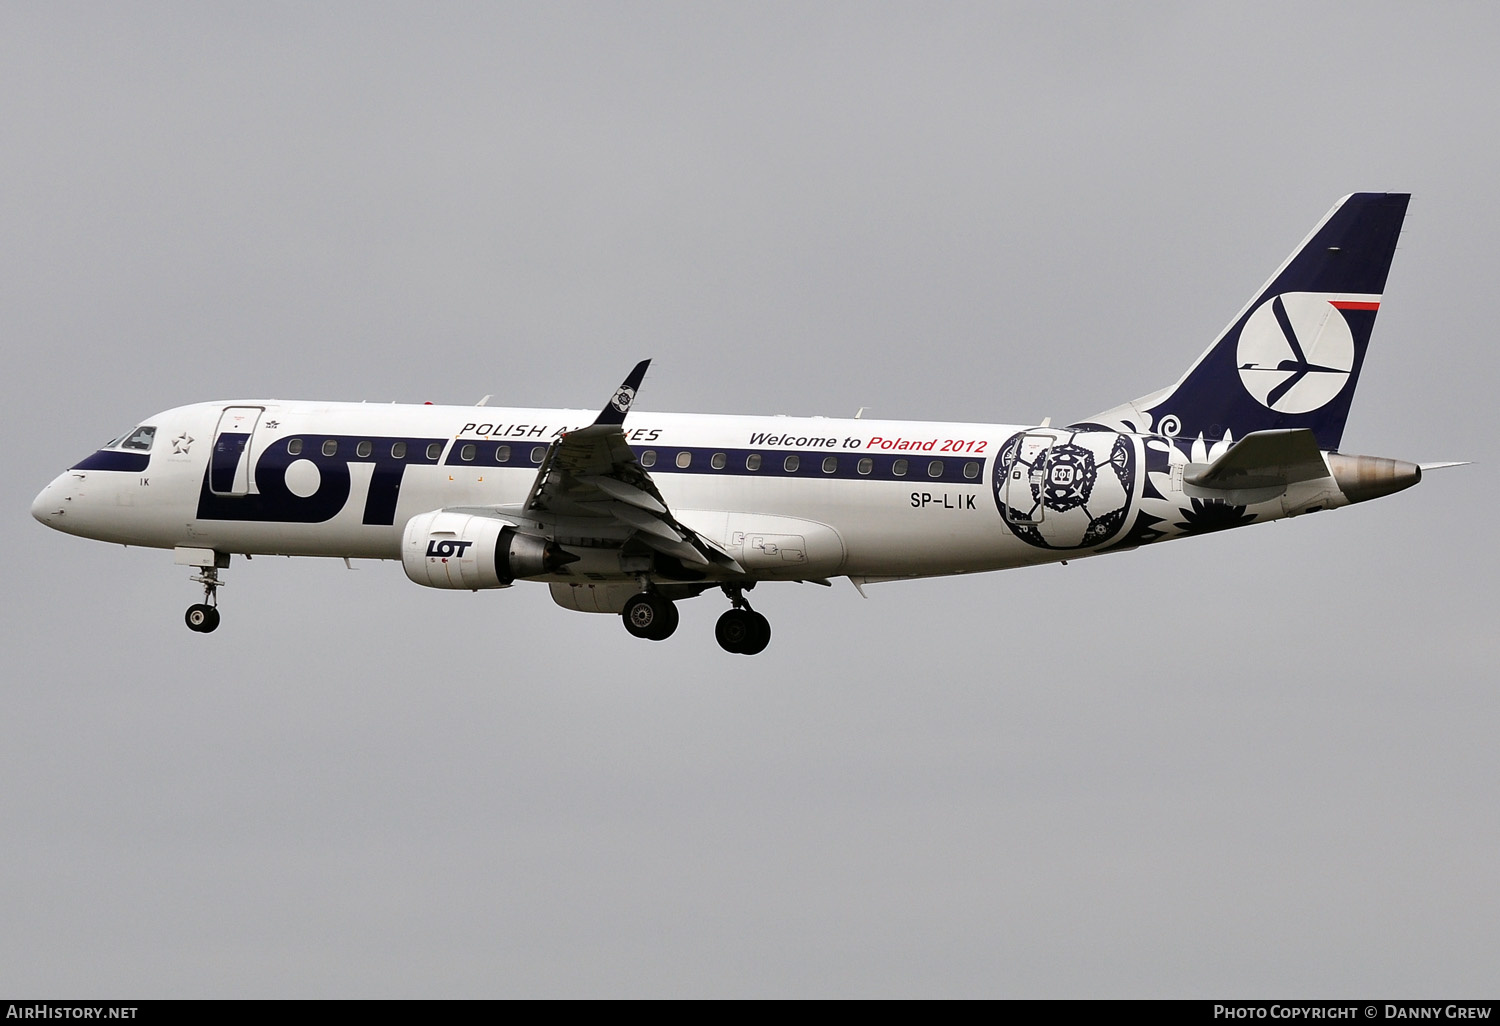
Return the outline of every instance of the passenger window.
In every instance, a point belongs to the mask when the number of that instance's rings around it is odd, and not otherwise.
[[[338,450],[338,442],[334,439],[328,439],[323,443],[322,450],[323,455],[328,456],[335,456]]]
[[[905,459],[897,459],[892,466],[892,472],[895,477],[905,477],[908,471],[908,461]]]
[[[546,452],[546,446],[537,446],[532,449],[530,454],[531,460],[534,464],[540,464],[544,459]]]
[[[403,441],[399,441],[392,444],[391,451],[391,457],[395,459],[405,459],[408,445]]]
[[[372,443],[367,440],[362,440],[357,444],[356,451],[357,456],[361,458],[366,458],[370,456],[373,450]]]
[[[788,455],[784,461],[784,470],[788,473],[794,473],[800,468],[800,457],[796,455]]]
[[[436,461],[441,455],[443,444],[438,442],[434,442],[429,444],[426,451],[426,456],[428,460]]]
[[[640,457],[640,462],[643,468],[648,468],[652,467],[656,464],[657,453],[653,450],[645,450]]]
[[[822,467],[822,471],[826,474],[832,474],[837,471],[838,461],[836,457],[831,456],[823,458]]]
[[[676,463],[677,467],[685,469],[689,467],[692,459],[692,455],[690,451],[680,451],[676,457]]]
[[[511,448],[507,445],[502,445],[497,448],[495,456],[497,463],[508,463],[511,456]]]
[[[303,448],[303,440],[300,438],[293,438],[288,441],[286,447],[288,454],[296,456],[302,452]]]
[[[724,470],[727,464],[727,458],[725,453],[720,452],[713,454],[711,461],[711,468],[717,470]]]
[[[473,444],[465,444],[460,451],[460,458],[465,462],[472,462],[477,452],[477,447]]]
[[[122,448],[140,451],[150,451],[156,430],[154,426],[142,426],[137,428],[120,443]]]
[[[870,458],[863,458],[858,461],[857,467],[858,473],[862,475],[868,475],[872,472],[873,466],[873,460]]]
[[[966,479],[972,479],[978,478],[980,467],[978,462],[970,461],[965,464],[963,472]]]
[[[940,460],[934,460],[929,463],[928,469],[929,477],[936,479],[942,476],[944,468],[944,463]]]
[[[758,471],[762,465],[762,455],[758,453],[747,454],[745,463],[746,469],[752,471]]]

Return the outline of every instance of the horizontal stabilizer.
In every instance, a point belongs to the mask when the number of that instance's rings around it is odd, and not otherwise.
[[[1272,429],[1248,434],[1211,464],[1189,464],[1183,474],[1184,487],[1188,494],[1204,498],[1221,498],[1240,505],[1268,500],[1282,493],[1292,484],[1329,477],[1329,469],[1318,447],[1314,431],[1304,428],[1294,429]]]

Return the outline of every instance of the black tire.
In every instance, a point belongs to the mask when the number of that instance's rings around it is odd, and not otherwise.
[[[771,636],[771,628],[767,619],[761,614],[751,611],[749,615],[751,626],[750,634],[746,644],[741,650],[744,655],[755,655],[761,652],[768,646]]]
[[[670,637],[676,630],[679,625],[680,617],[678,609],[672,601],[661,599],[662,607],[662,614],[659,619],[656,629],[648,636],[650,640],[663,641]]]
[[[653,593],[641,592],[629,599],[622,612],[622,619],[627,631],[635,637],[657,641],[664,640],[674,632],[679,622],[678,613],[673,603]]]
[[[731,609],[720,616],[715,627],[715,638],[721,648],[730,653],[742,654],[752,634],[749,610]]]
[[[212,630],[218,620],[217,611],[208,605],[199,603],[189,607],[185,614],[185,622],[188,628],[195,632],[205,633]]]

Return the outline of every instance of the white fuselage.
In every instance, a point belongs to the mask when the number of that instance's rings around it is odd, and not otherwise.
[[[625,437],[680,522],[737,554],[784,544],[806,546],[801,556],[745,562],[759,579],[891,578],[985,571],[1072,558],[1194,531],[1193,504],[1181,489],[1182,466],[1209,458],[1176,440],[1106,431],[975,424],[632,412],[625,426]],[[241,553],[400,559],[403,529],[412,516],[443,508],[513,506],[526,500],[548,445],[561,434],[590,424],[596,414],[584,411],[241,400],[199,404],[168,410],[144,423],[155,429],[148,452],[109,446],[58,477],[37,498],[32,510],[39,520],[68,533],[124,544]],[[1010,442],[1013,470],[1017,439],[1076,453],[1064,484],[1076,483],[1084,501],[1031,527],[1007,523],[1005,482],[996,459]],[[1334,489],[1242,509],[1241,523],[1345,503]],[[1139,511],[1152,508],[1153,531],[1130,538]],[[1017,475],[1014,494],[1022,497],[1027,483]]]

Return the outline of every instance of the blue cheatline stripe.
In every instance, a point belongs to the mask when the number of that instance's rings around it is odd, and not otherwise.
[[[549,443],[529,439],[507,442],[496,442],[492,440],[459,440],[454,441],[442,465],[447,466],[509,467],[536,470],[549,447]],[[465,451],[472,449],[472,458],[464,459]],[[537,459],[532,458],[532,450],[537,450]]]
[[[148,453],[136,453],[105,450],[99,450],[71,468],[72,470],[101,471],[142,472],[148,467],[150,457]]]
[[[900,481],[979,485],[984,481],[985,457],[918,452],[875,453],[850,450],[840,451],[693,447],[631,446],[635,454],[650,475],[683,474],[745,477]],[[547,445],[533,442],[509,443],[458,440],[449,451],[444,466],[499,467],[534,470],[540,460],[533,461],[533,448],[545,453]],[[751,456],[761,457],[760,469],[750,470],[747,464]],[[858,467],[864,458],[871,461],[869,474],[861,474]],[[678,466],[678,458],[685,452],[691,456],[687,467]],[[712,464],[715,455],[724,456],[724,466],[718,469]],[[796,469],[787,470],[787,457],[796,457]],[[655,462],[646,467],[643,457],[654,452]],[[974,475],[968,478],[963,471],[968,464],[974,465]],[[833,470],[824,470],[827,459],[836,461]],[[905,474],[897,474],[897,464],[905,462]],[[462,458],[471,445],[471,460]],[[932,464],[939,464],[934,476]]]
[[[267,444],[267,450],[281,449],[289,459],[305,458],[316,462],[335,459],[348,463],[396,463],[414,465],[436,465],[439,461],[442,447],[449,441],[443,438],[404,436],[323,434],[303,432],[276,437]],[[324,456],[323,446],[330,441],[336,443],[333,456]],[[290,443],[300,440],[303,444],[300,452],[290,453]],[[404,456],[394,456],[394,448],[398,443],[405,446]],[[435,443],[439,447],[438,454],[429,457],[426,450]],[[359,445],[369,443],[370,451],[364,455],[359,452]]]

